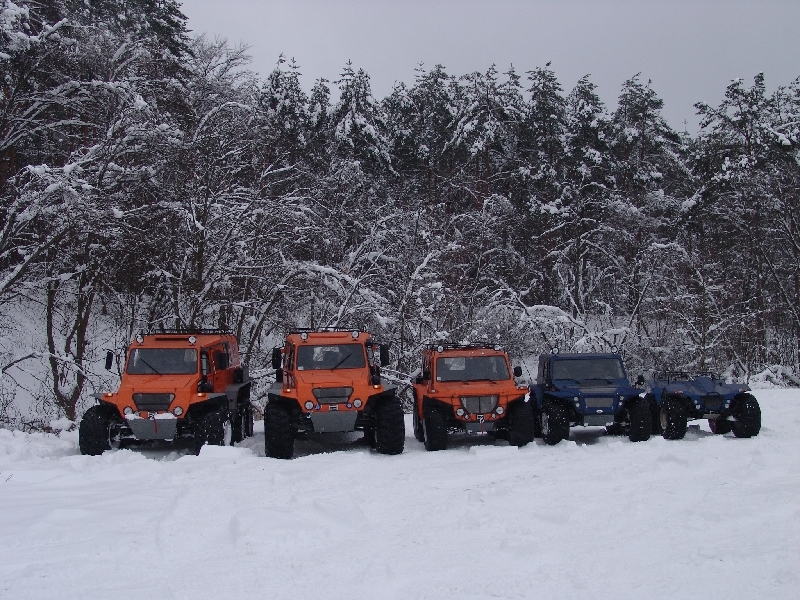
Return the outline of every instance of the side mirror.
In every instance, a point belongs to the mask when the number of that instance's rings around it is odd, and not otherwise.
[[[514,377],[518,377],[517,378],[522,376],[522,370],[521,366],[515,366],[513,369],[513,373]]]
[[[105,362],[105,368],[107,371],[111,371],[114,359],[114,355],[112,351],[108,350],[106,355]]]
[[[210,371],[209,358],[207,352],[203,351],[201,353],[201,374],[204,376],[208,375]]]
[[[422,380],[425,381],[429,381],[431,378],[431,374],[429,370],[424,370],[422,374]]]
[[[640,374],[637,379],[635,384],[639,387],[644,387],[645,383],[645,380],[644,375]]]
[[[380,350],[380,360],[381,366],[385,366],[389,364],[390,360],[389,350],[388,345],[382,344],[379,346]]]
[[[277,347],[272,349],[272,368],[277,371],[281,369],[282,363],[282,349]]]

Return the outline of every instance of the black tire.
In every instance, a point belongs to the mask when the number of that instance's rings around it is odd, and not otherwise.
[[[644,398],[648,405],[651,415],[651,435],[659,435],[662,433],[660,424],[659,409],[653,393],[647,393]]]
[[[750,394],[742,394],[737,396],[737,400],[733,411],[736,421],[731,423],[734,435],[739,438],[750,438],[759,434],[761,425],[761,415],[760,406],[754,396]]]
[[[508,440],[510,445],[522,447],[533,441],[535,429],[535,421],[533,411],[529,403],[519,400],[507,406],[508,413],[507,417],[508,425]]]
[[[241,442],[248,437],[253,436],[254,418],[252,405],[248,402],[239,404],[233,430],[233,442]]]
[[[685,402],[672,398],[662,399],[659,411],[659,418],[663,438],[669,440],[676,440],[684,438],[687,430],[687,408]]]
[[[651,408],[647,399],[638,399],[629,402],[627,407],[630,421],[629,430],[629,440],[632,442],[639,442],[649,440],[652,428],[651,417]]]
[[[423,422],[425,448],[429,451],[438,451],[447,449],[447,429],[445,417],[439,409],[434,406],[425,407]]]
[[[533,403],[531,401],[531,407],[534,417],[534,439],[541,439],[542,437],[541,416],[541,412],[538,412],[534,407]]]
[[[564,406],[558,403],[552,402],[546,402],[542,408],[541,422],[543,440],[549,445],[557,445],[561,440],[568,439],[570,427],[569,416],[569,410]]]
[[[79,426],[79,447],[81,454],[94,456],[101,455],[104,451],[119,448],[119,437],[114,435],[114,428],[121,423],[121,419],[115,413],[113,408],[97,405],[89,408],[83,416]]]
[[[196,424],[194,437],[195,443],[195,453],[199,454],[202,447],[206,445],[214,445],[219,446],[232,445],[233,441],[233,426],[231,422],[230,416],[227,410],[220,409],[206,412]]]
[[[394,455],[400,454],[404,451],[405,431],[404,414],[400,403],[394,396],[390,398],[385,398],[379,401],[376,407],[375,418],[375,450],[381,454]]]
[[[418,401],[415,395],[413,405],[413,413],[412,418],[414,435],[418,442],[424,443],[425,440],[424,435],[424,431],[422,422],[418,415]]]
[[[282,459],[289,459],[293,456],[294,436],[294,432],[291,420],[290,410],[281,404],[269,403],[265,410],[265,452],[267,457]]]
[[[369,427],[364,430],[364,439],[370,448],[375,449],[376,447],[376,435],[374,427]]]
[[[721,418],[719,417],[714,419],[708,419],[709,428],[713,434],[719,435],[723,435],[728,433],[732,431],[732,422],[725,418]]]

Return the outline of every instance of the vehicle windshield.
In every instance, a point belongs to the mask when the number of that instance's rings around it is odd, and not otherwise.
[[[572,380],[580,382],[589,381],[611,382],[615,380],[624,379],[625,375],[621,361],[617,358],[580,358],[576,359],[557,359],[552,361],[552,380]]]
[[[436,362],[436,381],[451,381],[506,380],[510,378],[507,362],[503,356],[458,356],[456,357],[446,357],[438,358]]]
[[[362,368],[366,367],[363,346],[359,344],[345,344],[341,345],[300,345],[297,352],[296,366],[297,370],[320,370],[343,369]]]
[[[130,354],[127,366],[127,374],[195,374],[198,368],[197,350],[193,348],[135,348]]]

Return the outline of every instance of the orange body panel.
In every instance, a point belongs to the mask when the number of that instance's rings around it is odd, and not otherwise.
[[[372,341],[369,333],[359,332],[355,338],[352,332],[343,331],[317,331],[287,335],[283,350],[282,387],[279,394],[282,398],[296,401],[304,413],[356,411],[363,410],[370,397],[381,394],[385,391],[383,383],[373,383],[373,378],[379,371],[378,357],[372,346],[366,345]],[[306,370],[298,365],[298,354],[304,346],[351,345],[354,353],[360,353],[363,357],[363,366],[353,368],[322,368],[314,370]],[[353,388],[348,401],[336,403],[320,403],[314,394],[314,388]]]
[[[210,396],[224,394],[228,386],[234,383],[235,374],[240,368],[240,359],[236,337],[229,334],[196,334],[182,333],[146,335],[141,337],[142,341],[132,341],[126,352],[125,366],[118,391],[103,393],[99,398],[104,402],[115,405],[121,417],[125,417],[125,408],[143,418],[152,417],[153,413],[139,408],[133,394],[169,394],[173,396],[167,409],[154,411],[156,414],[169,412],[181,419],[185,419],[192,404],[206,401]],[[133,352],[138,349],[179,349],[197,351],[197,360],[194,373],[178,374],[136,374],[128,372]],[[203,378],[201,370],[202,358],[205,353],[208,358],[209,368],[204,385],[200,385]]]
[[[517,386],[513,380],[511,364],[505,351],[488,348],[446,348],[441,351],[430,349],[423,351],[423,372],[431,374],[428,380],[418,377],[413,386],[413,392],[416,399],[417,415],[421,420],[424,416],[424,400],[429,399],[451,406],[453,411],[452,416],[462,423],[493,422],[506,417],[508,404],[523,397],[528,391],[527,386]],[[474,381],[445,381],[437,380],[437,360],[442,358],[498,357],[505,363],[509,378]],[[461,397],[486,397],[497,396],[496,406],[492,410],[481,413],[471,413],[458,410],[463,408]]]

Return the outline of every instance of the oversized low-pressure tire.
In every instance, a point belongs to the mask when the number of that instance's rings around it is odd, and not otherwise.
[[[630,421],[629,428],[629,438],[631,442],[639,442],[649,440],[651,433],[652,426],[651,421],[651,409],[649,404],[646,399],[637,399],[629,402],[627,407]]]
[[[535,421],[533,411],[529,403],[519,400],[507,406],[508,414],[508,440],[510,445],[521,447],[533,441],[535,429]]]
[[[425,408],[423,420],[424,442],[426,450],[433,451],[445,450],[447,447],[447,427],[445,418],[441,410],[434,406],[429,406]]]
[[[104,451],[119,448],[119,436],[114,434],[114,429],[121,421],[113,409],[107,406],[96,405],[88,409],[81,420],[79,427],[79,447],[81,454],[94,456],[102,454]]]
[[[405,436],[405,425],[403,409],[399,401],[393,396],[389,398],[384,398],[377,403],[375,413],[375,450],[381,454],[394,455],[403,453]]]
[[[420,442],[424,443],[424,430],[423,426],[422,421],[419,417],[418,407],[418,401],[415,395],[413,405],[413,413],[412,418],[414,437]]]
[[[233,442],[241,442],[248,437],[253,436],[254,418],[252,405],[248,402],[244,402],[239,404],[234,422],[233,433]]]
[[[265,410],[265,450],[266,456],[281,459],[289,459],[293,456],[294,436],[294,432],[289,408],[277,403],[269,403]]]
[[[659,409],[653,393],[647,393],[644,398],[648,405],[651,415],[651,435],[658,435],[662,433],[660,424]]]
[[[669,440],[684,439],[687,429],[687,410],[686,403],[674,398],[663,399],[659,408],[659,418],[663,438]]]
[[[224,409],[217,409],[206,413],[199,419],[195,426],[195,433],[194,437],[195,445],[195,453],[199,454],[202,447],[206,445],[227,446],[233,444],[233,427],[230,416],[228,411]]]
[[[550,445],[554,445],[569,437],[570,424],[569,419],[569,410],[561,404],[556,402],[544,402],[542,409],[541,417],[542,437],[546,444]]]
[[[718,418],[712,419],[708,419],[709,427],[712,433],[719,435],[723,435],[732,431],[732,422],[725,418]]]
[[[733,413],[736,421],[732,422],[732,429],[735,436],[739,438],[747,438],[757,436],[760,431],[761,423],[761,414],[760,407],[755,397],[750,394],[739,394],[736,399],[736,403],[733,408]]]

